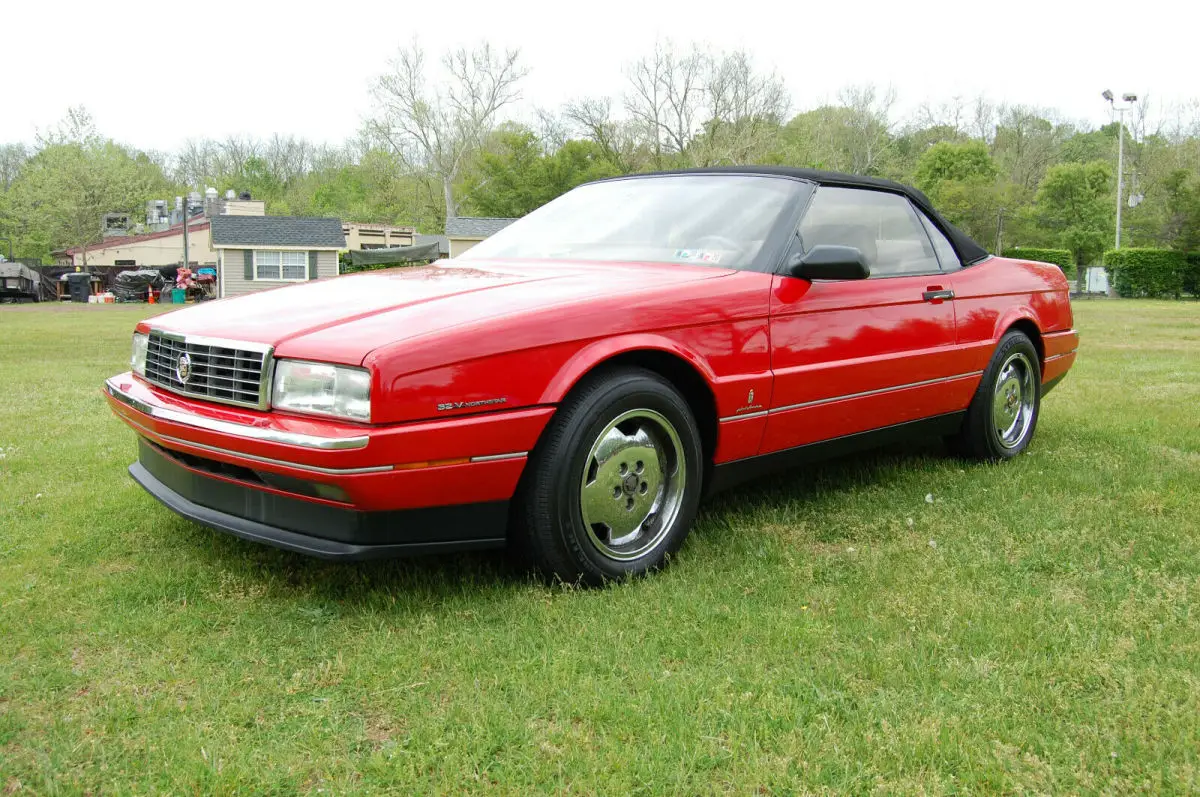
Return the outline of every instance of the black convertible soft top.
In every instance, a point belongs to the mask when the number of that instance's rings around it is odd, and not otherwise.
[[[989,253],[969,236],[942,217],[923,193],[915,188],[890,180],[814,169],[780,166],[722,166],[657,172],[629,175],[628,177],[689,174],[751,174],[781,176],[804,180],[821,185],[865,188],[903,194],[926,213],[947,237],[964,265],[974,264],[988,257]]]

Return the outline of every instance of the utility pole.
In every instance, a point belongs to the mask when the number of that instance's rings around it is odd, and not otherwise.
[[[1123,178],[1123,151],[1124,129],[1124,115],[1138,99],[1136,94],[1128,93],[1124,94],[1122,98],[1128,104],[1122,107],[1115,106],[1113,93],[1109,90],[1105,90],[1102,94],[1103,98],[1109,102],[1112,110],[1118,114],[1119,123],[1118,176],[1116,207],[1115,249],[1119,250],[1121,246]]]
[[[192,222],[191,213],[191,208],[188,208],[188,201],[187,197],[184,197],[184,268],[186,269],[188,263],[191,263],[191,259],[188,259],[187,254],[187,230],[188,222]]]
[[[188,198],[185,196],[183,211],[183,268],[189,268],[190,259],[189,256],[189,235],[190,211]]]

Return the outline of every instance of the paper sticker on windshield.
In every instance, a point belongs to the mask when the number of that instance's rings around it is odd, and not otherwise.
[[[695,249],[676,249],[675,256],[676,259],[689,261],[715,264],[720,262],[721,258],[721,253],[712,251]]]

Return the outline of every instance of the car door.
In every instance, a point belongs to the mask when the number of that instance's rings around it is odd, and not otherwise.
[[[849,281],[806,280],[776,274],[772,286],[770,322],[774,390],[760,453],[768,453],[960,410],[969,402],[974,383],[959,377],[955,354],[955,310],[951,275],[942,268],[920,211],[902,194],[859,188],[824,186],[817,190],[798,227],[794,252],[804,252],[819,244],[854,246],[861,250],[871,270],[870,279]]]

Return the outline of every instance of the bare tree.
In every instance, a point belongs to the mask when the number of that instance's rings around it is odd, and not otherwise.
[[[1005,106],[994,104],[981,93],[975,99],[972,111],[972,116],[970,132],[972,136],[982,140],[992,147],[995,141],[997,120],[1007,112]]]
[[[681,54],[670,42],[659,42],[652,54],[631,65],[627,71],[629,86],[624,107],[654,155],[655,165],[661,167],[665,156],[683,156],[682,161],[701,166],[742,161],[759,152],[788,109],[789,99],[783,82],[775,73],[766,74],[756,71],[751,55],[745,51],[713,54],[695,48]],[[567,112],[599,142],[615,133],[607,101],[593,101],[576,105]]]
[[[262,156],[267,166],[268,171],[283,183],[308,173],[312,169],[315,146],[307,140],[290,134],[285,136],[277,133],[262,146]]]
[[[915,112],[912,124],[919,128],[948,128],[956,135],[966,133],[967,124],[965,104],[962,96],[956,95],[936,106],[927,100],[920,105]]]
[[[35,141],[38,149],[61,144],[76,144],[85,145],[97,143],[100,137],[91,114],[84,105],[69,107],[64,117],[52,128],[45,130],[35,130]]]
[[[752,57],[745,51],[735,51],[711,60],[704,85],[708,119],[701,142],[701,150],[693,160],[699,165],[733,164],[753,159],[768,145],[776,135],[790,104],[784,83],[775,73],[761,74],[755,70]]]
[[[856,174],[871,174],[880,159],[893,144],[891,110],[897,97],[894,87],[881,90],[871,83],[866,85],[845,87],[839,93],[839,101],[846,110],[845,129],[842,133],[845,137],[843,145],[850,159],[849,169]]]
[[[264,149],[262,142],[249,136],[231,135],[218,144],[218,153],[216,165],[218,171],[211,176],[240,173],[248,161],[262,156]]]
[[[996,128],[996,137],[992,147],[994,155],[1016,184],[1029,191],[1035,190],[1048,169],[1057,159],[1062,142],[1075,132],[1075,127],[1052,118],[1054,112],[1025,106],[1013,106],[1004,110]]]
[[[519,98],[517,83],[528,73],[520,64],[517,49],[498,53],[485,43],[470,51],[462,48],[446,55],[442,63],[446,74],[432,85],[426,77],[424,51],[415,42],[392,59],[389,72],[380,77],[373,88],[373,95],[380,104],[380,115],[370,123],[372,131],[405,163],[438,179],[442,186],[446,217],[456,216],[458,208],[454,195],[454,185],[470,155],[476,151],[494,124],[499,111]]]
[[[534,112],[537,136],[546,152],[553,153],[563,146],[570,137],[569,122],[564,116],[557,114],[551,110],[539,107]]]
[[[188,185],[198,185],[217,173],[218,169],[219,152],[216,143],[209,139],[187,139],[175,157],[174,177],[176,181]]]
[[[642,130],[655,155],[656,166],[661,166],[664,153],[684,153],[699,129],[704,103],[705,78],[711,67],[711,58],[697,49],[682,55],[676,53],[671,42],[659,42],[651,55],[631,65],[627,72],[631,89],[625,99],[626,110]]]
[[[612,99],[605,97],[594,97],[575,100],[567,104],[563,111],[564,118],[582,135],[599,145],[606,158],[624,173],[634,171],[633,156],[637,143],[631,124],[613,117]]]
[[[29,157],[29,152],[24,144],[15,143],[0,145],[0,193],[7,191],[17,177],[22,167]]]
[[[345,167],[355,162],[353,140],[349,140],[341,146],[323,145],[314,145],[311,152],[309,171],[316,172]]]

